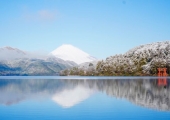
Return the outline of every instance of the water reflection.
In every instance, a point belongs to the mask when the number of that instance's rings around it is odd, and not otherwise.
[[[122,99],[126,99],[134,104],[154,109],[170,111],[170,91],[169,84],[170,80],[164,79],[140,79],[136,80],[132,79],[120,80],[89,80],[91,79],[85,80],[35,80],[31,79],[33,80],[0,80],[0,104],[10,105],[19,103],[20,102],[27,100],[35,100],[50,99],[52,100],[63,107],[69,108],[87,99],[91,96],[97,92],[101,92],[106,94],[110,96]]]
[[[80,86],[79,85],[75,86],[75,87],[71,89],[67,89],[67,88],[62,90],[62,91],[57,92],[52,96],[52,100],[59,104],[60,105],[64,107],[71,107],[86,99],[91,96],[94,92],[94,90],[92,89],[90,89],[81,85]]]

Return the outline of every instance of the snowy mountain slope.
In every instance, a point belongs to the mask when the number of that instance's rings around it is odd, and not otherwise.
[[[83,62],[88,62],[96,60],[97,59],[93,57],[81,50],[71,45],[63,45],[59,47],[50,53],[56,57],[60,58],[67,61],[67,60],[72,61],[78,64],[85,63]]]
[[[103,74],[112,75],[156,75],[157,73],[157,68],[160,67],[166,67],[167,69],[167,73],[169,73],[170,71],[170,41],[165,41],[161,42],[157,42],[149,44],[139,46],[134,48],[130,50],[124,54],[117,55],[111,56],[107,58],[103,61],[100,61],[97,66],[97,70],[100,75],[105,75]]]
[[[27,56],[27,53],[23,51],[16,48],[14,48],[7,46],[8,47],[4,47],[0,48],[0,57],[1,55],[0,60],[13,59],[18,58],[22,58]]]
[[[125,55],[130,56],[134,55],[137,56],[140,54],[141,54],[145,57],[146,56],[154,55],[152,56],[157,55],[159,54],[164,56],[161,57],[165,56],[166,53],[169,53],[170,53],[170,48],[169,50],[170,46],[170,41],[166,41],[164,42],[157,42],[149,44],[143,45],[141,45],[132,49],[125,53]],[[164,53],[165,52],[165,55]],[[166,52],[165,51],[166,50]]]
[[[77,64],[71,61],[65,61],[59,58],[57,58],[53,56],[45,55],[43,56],[38,54],[26,52],[18,49],[17,48],[7,47],[2,47],[4,48],[0,48],[0,75],[58,75],[58,73],[62,70],[72,67],[77,65]]]
[[[17,59],[9,60],[0,61],[0,75],[58,75],[58,73],[62,70],[70,68],[77,65],[78,64],[76,64],[72,62],[65,61],[58,58],[39,59],[20,58]]]
[[[87,62],[81,64],[77,66],[79,69],[87,70],[91,67],[95,69],[98,62],[96,59],[95,61]]]

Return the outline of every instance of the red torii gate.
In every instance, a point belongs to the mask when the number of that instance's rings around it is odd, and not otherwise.
[[[166,68],[158,68],[158,76],[161,77],[166,77],[167,75],[166,70],[168,69]],[[158,81],[158,85],[161,86],[161,85],[166,86],[167,84],[167,79],[165,78],[161,78],[163,79],[159,78]]]
[[[168,69],[166,68],[157,68],[158,70],[158,76],[163,77],[167,76],[166,70]]]

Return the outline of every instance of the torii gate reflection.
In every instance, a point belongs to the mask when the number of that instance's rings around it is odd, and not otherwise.
[[[159,78],[158,81],[158,86],[167,86],[167,78]]]
[[[166,70],[168,69],[166,68],[158,68],[158,77],[166,77],[167,75]],[[167,78],[158,78],[158,86],[162,86],[166,87],[167,85]]]

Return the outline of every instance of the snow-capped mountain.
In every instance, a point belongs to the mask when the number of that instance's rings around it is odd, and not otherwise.
[[[14,48],[7,46],[8,47],[4,47],[0,48],[0,57],[1,55],[0,60],[6,60],[9,59],[7,60],[11,59],[22,58],[27,56],[27,53],[23,51],[16,48]]]
[[[58,75],[58,74],[61,70],[69,68],[77,65],[77,64],[71,61],[65,61],[59,58],[57,58],[53,56],[36,54],[37,53],[32,53],[23,51],[16,48],[8,47],[2,47],[4,48],[0,48],[0,75]]]
[[[71,45],[70,45],[67,44],[63,45],[59,47],[50,53],[53,55],[58,58],[60,58],[66,61],[72,61],[78,64],[79,64],[92,61],[96,60],[97,59],[93,57],[81,50]]]

